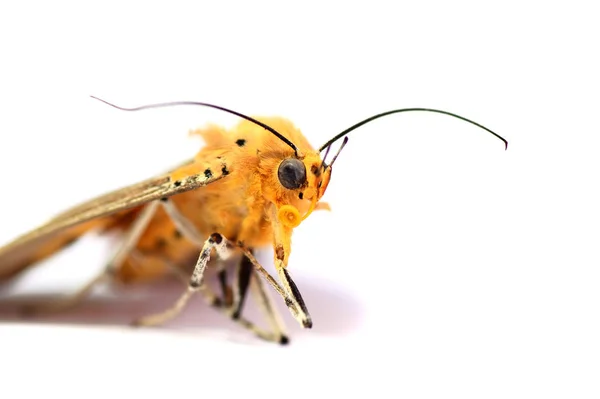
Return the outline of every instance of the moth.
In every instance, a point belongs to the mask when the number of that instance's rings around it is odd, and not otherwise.
[[[0,281],[5,281],[66,247],[90,231],[115,232],[120,236],[120,243],[100,274],[74,294],[53,302],[40,304],[34,310],[56,310],[75,305],[86,298],[96,285],[107,282],[122,284],[155,280],[173,271],[186,281],[186,286],[178,300],[162,312],[137,319],[132,324],[140,326],[160,325],[178,315],[193,295],[200,293],[215,307],[265,340],[285,344],[290,340],[268,294],[265,282],[273,288],[284,301],[292,315],[303,328],[312,328],[313,322],[304,300],[287,267],[291,251],[291,238],[294,230],[316,210],[329,208],[322,200],[327,189],[336,159],[348,141],[348,133],[372,121],[393,114],[418,111],[438,113],[460,119],[483,129],[504,142],[506,150],[508,142],[495,132],[471,120],[449,112],[430,108],[403,108],[377,114],[354,124],[315,149],[290,121],[281,117],[254,118],[221,106],[199,102],[178,102],[155,104],[132,108],[124,108],[93,97],[120,110],[133,111],[168,106],[189,105],[207,107],[238,116],[241,122],[229,130],[212,124],[192,132],[204,138],[205,144],[194,158],[165,173],[100,196],[69,209],[29,232],[0,248]],[[242,316],[243,305],[250,290],[266,314],[272,330],[262,329]],[[272,277],[254,257],[255,250],[272,245],[277,278]],[[205,284],[206,271],[214,264],[222,292],[218,295]],[[239,258],[235,271],[235,282],[229,285],[223,262],[233,255]],[[338,140],[342,140],[336,154],[328,161],[331,148]]]

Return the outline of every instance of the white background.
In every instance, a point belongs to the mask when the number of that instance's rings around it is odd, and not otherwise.
[[[295,233],[290,267],[312,313],[315,327],[304,331],[284,312],[292,342],[288,348],[260,343],[196,300],[181,319],[161,329],[134,330],[125,327],[130,318],[168,306],[179,291],[168,287],[148,287],[148,302],[132,297],[85,305],[73,313],[20,324],[3,303],[0,330],[0,396],[14,398],[39,394],[69,397],[268,397],[319,397],[348,394],[414,398],[599,397],[600,333],[598,171],[600,166],[598,24],[592,2],[432,2],[311,3],[199,1],[182,3],[36,1],[0,5],[0,179],[1,183],[0,240],[2,244],[76,202],[155,174],[195,153],[200,143],[187,137],[188,130],[212,122],[234,125],[236,118],[207,109],[173,108],[135,113],[119,112],[89,98],[93,94],[125,106],[176,100],[208,101],[254,115],[283,115],[293,120],[316,146],[359,120],[379,112],[402,107],[436,107],[480,121],[510,140],[507,152],[500,141],[475,127],[442,115],[414,113],[388,117],[354,132],[338,161],[326,197],[334,212],[313,214]],[[1,293],[5,296],[26,292],[40,295],[73,291],[102,264],[109,248],[92,238]],[[269,251],[261,257],[269,267]]]

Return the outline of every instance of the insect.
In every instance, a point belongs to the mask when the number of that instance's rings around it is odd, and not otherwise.
[[[128,283],[153,280],[173,271],[186,281],[186,288],[176,302],[160,313],[147,316],[134,321],[137,326],[159,325],[177,316],[193,295],[201,292],[210,303],[263,339],[286,344],[289,340],[265,287],[265,281],[281,296],[292,315],[303,328],[312,328],[313,320],[287,266],[291,251],[291,234],[313,211],[329,207],[321,200],[327,189],[335,161],[346,144],[350,132],[376,119],[393,114],[418,111],[439,113],[460,119],[483,129],[508,144],[504,138],[478,123],[447,111],[425,108],[404,108],[381,113],[354,124],[315,149],[291,122],[283,118],[254,118],[220,106],[198,102],[179,102],[155,104],[132,108],[123,108],[95,98],[115,108],[128,111],[180,105],[203,106],[238,116],[242,121],[230,130],[213,125],[192,132],[203,137],[205,145],[194,158],[163,174],[92,199],[61,213],[44,224],[0,248],[0,281],[6,280],[59,251],[90,231],[119,232],[120,243],[100,274],[74,294],[55,302],[39,304],[35,310],[57,310],[72,306],[83,300],[95,286],[103,282]],[[250,289],[266,313],[272,331],[261,329],[242,316],[243,304]],[[270,245],[273,249],[277,279],[271,276],[254,257],[254,250]],[[229,285],[224,262],[233,255],[239,257],[235,271],[235,282]],[[206,274],[211,270],[215,270],[223,295],[218,295],[205,284]],[[343,140],[336,154],[328,161],[331,148],[339,140]]]

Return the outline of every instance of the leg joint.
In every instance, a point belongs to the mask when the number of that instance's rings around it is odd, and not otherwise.
[[[223,238],[221,234],[217,233],[213,233],[209,238],[210,239],[208,241],[212,244],[220,244],[223,240]]]

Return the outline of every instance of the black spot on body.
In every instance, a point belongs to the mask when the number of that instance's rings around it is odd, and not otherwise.
[[[210,169],[206,169],[204,172],[205,177],[208,179],[210,179],[212,176],[212,171]]]
[[[182,183],[180,183],[182,182],[178,180],[174,182],[174,186],[176,187],[180,187]]]
[[[177,229],[176,228],[173,234],[174,238],[179,239],[181,239],[183,236],[181,232]]]
[[[314,165],[311,168],[311,172],[316,176],[318,177],[320,175],[321,171],[321,170],[318,166]]]
[[[246,142],[246,140],[244,139],[238,139],[236,142],[236,144],[240,147],[244,146]]]
[[[299,199],[303,199],[303,194],[301,191],[298,196],[299,196]]]
[[[164,197],[160,199],[160,201],[165,202],[169,201],[168,200],[168,198],[166,197]]]
[[[159,237],[156,241],[155,246],[156,244],[157,249],[161,249],[166,247],[167,243],[167,241],[165,238],[161,237]]]
[[[221,171],[224,176],[229,174],[230,173],[227,169],[227,166],[225,165],[224,164],[221,170]]]

